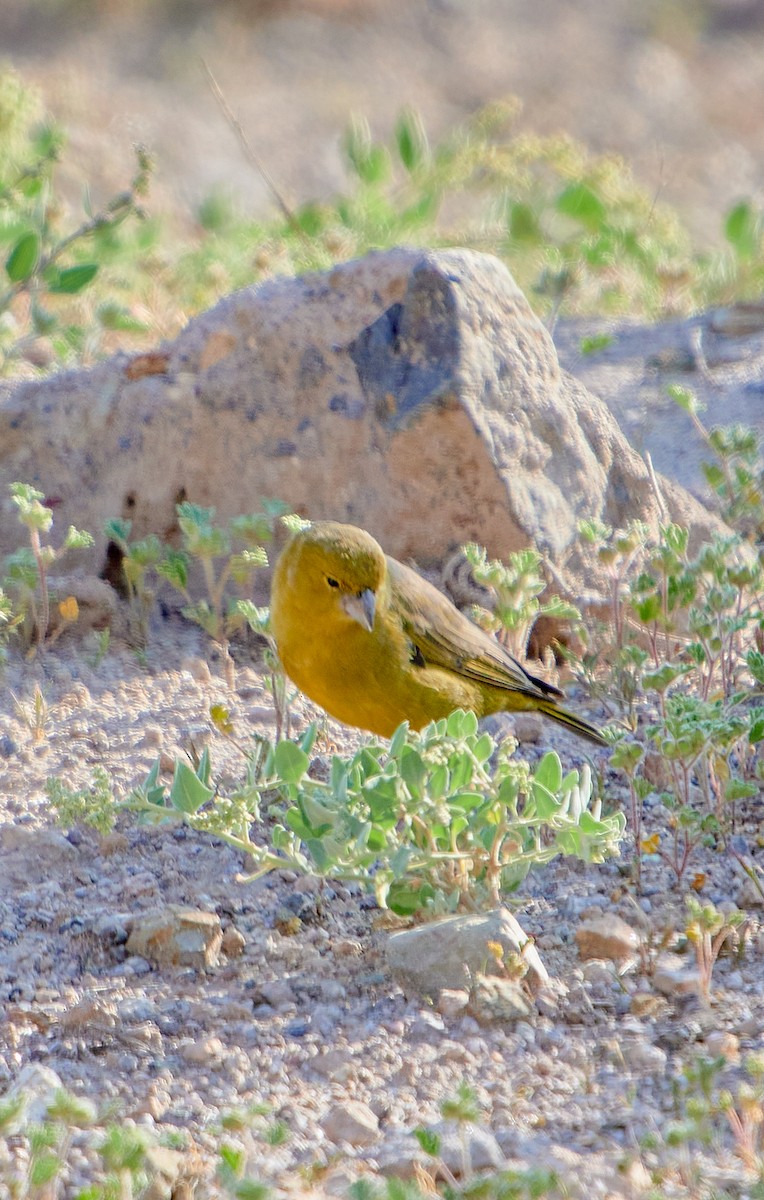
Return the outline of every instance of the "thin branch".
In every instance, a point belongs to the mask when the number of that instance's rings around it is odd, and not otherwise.
[[[251,147],[240,123],[231,109],[206,60],[202,57],[201,62],[214,97],[237,139],[245,158],[262,178],[291,229],[301,237],[305,236],[303,231],[279,190],[273,178],[262,160]]]
[[[653,465],[651,456],[649,452],[645,452],[644,457],[648,472],[649,479],[657,502],[662,522],[667,524],[668,520],[668,513],[664,499],[658,483],[657,476]]]

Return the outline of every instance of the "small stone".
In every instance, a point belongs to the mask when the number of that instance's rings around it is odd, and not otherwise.
[[[256,1003],[265,1003],[277,1010],[283,1011],[295,1007],[295,995],[289,983],[285,979],[261,982],[256,989],[258,996]]]
[[[346,1083],[353,1071],[352,1055],[345,1049],[331,1049],[322,1054],[317,1055],[309,1061],[309,1069],[332,1082]]]
[[[462,1175],[466,1165],[471,1172],[499,1168],[505,1160],[498,1142],[490,1130],[478,1124],[471,1124],[462,1129],[456,1122],[442,1121],[433,1128],[440,1139],[439,1157],[451,1173],[458,1177]]]
[[[221,947],[223,953],[229,958],[239,957],[243,952],[246,945],[246,940],[240,930],[233,925],[229,925],[223,932]]]
[[[658,959],[654,970],[653,979],[654,987],[664,995],[672,999],[676,998],[701,995],[700,977],[697,970],[686,966],[685,960],[676,955],[670,954],[663,954]]]
[[[363,950],[361,942],[355,939],[347,938],[343,938],[332,941],[332,948],[335,955],[339,957],[358,957],[362,954]]]
[[[209,968],[217,965],[222,941],[222,934],[219,917],[214,913],[171,905],[165,908],[136,916],[127,943],[127,953],[162,964]]]
[[[469,1003],[470,997],[468,990],[464,989],[442,989],[438,996],[436,1008],[445,1018],[452,1018],[461,1015]]]
[[[185,1061],[194,1065],[205,1066],[213,1065],[222,1061],[226,1053],[226,1048],[219,1038],[212,1036],[199,1041],[185,1041],[180,1048],[180,1054]]]
[[[136,745],[141,748],[159,749],[163,741],[163,732],[160,726],[156,725],[147,725],[144,729],[143,735]]]
[[[274,927],[281,936],[287,938],[297,936],[303,927],[303,923],[299,917],[284,906],[277,911],[274,921]]]
[[[585,961],[582,966],[582,973],[585,981],[591,984],[602,985],[612,984],[615,976],[612,962],[603,959],[593,958]]]
[[[247,709],[246,717],[249,723],[261,725],[271,725],[275,723],[276,715],[275,711],[273,707],[255,705]]]
[[[639,945],[639,935],[632,927],[615,914],[610,913],[581,922],[574,935],[581,959],[603,959],[620,963],[633,957]]]
[[[175,769],[175,756],[170,752],[166,750],[161,750],[159,757],[160,772],[164,774],[173,774]]]
[[[0,738],[0,756],[6,759],[8,759],[18,753],[18,745],[10,736],[3,734]]]
[[[506,1026],[520,1020],[528,1020],[533,1014],[532,1006],[519,983],[514,980],[497,976],[482,975],[477,977],[471,995],[471,1010],[480,1022],[500,1022]]]
[[[181,664],[181,670],[187,671],[195,681],[205,686],[212,684],[212,677],[209,665],[204,659],[197,657],[186,657]]]
[[[739,1038],[731,1032],[719,1030],[713,1030],[706,1035],[705,1044],[710,1058],[722,1057],[729,1063],[734,1065],[740,1062],[739,1044]]]
[[[626,1039],[621,1042],[621,1050],[624,1060],[631,1069],[656,1074],[664,1074],[666,1069],[667,1055],[664,1050],[642,1039],[632,1040]]]
[[[114,854],[127,852],[129,848],[129,840],[126,835],[118,832],[112,832],[101,837],[100,844],[101,853],[106,857]]]
[[[177,1186],[181,1172],[187,1170],[189,1154],[153,1143],[146,1150],[145,1159],[150,1179],[148,1187],[143,1194],[145,1200],[170,1200],[179,1196]]]
[[[377,1140],[379,1128],[379,1120],[370,1107],[361,1101],[348,1100],[334,1105],[321,1122],[321,1127],[328,1138],[336,1144],[347,1143],[352,1146],[369,1146]]]
[[[666,1008],[666,1000],[652,993],[637,992],[630,999],[630,1012],[636,1017],[653,1019],[660,1015]]]

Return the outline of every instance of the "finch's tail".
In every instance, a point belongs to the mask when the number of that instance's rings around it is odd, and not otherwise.
[[[567,727],[580,736],[600,746],[606,746],[610,744],[596,727],[579,716],[560,706],[553,701],[548,701],[541,699],[535,702],[534,707],[552,719]]]

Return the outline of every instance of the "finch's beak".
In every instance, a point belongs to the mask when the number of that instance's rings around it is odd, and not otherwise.
[[[373,630],[375,616],[376,594],[370,589],[365,589],[357,594],[343,596],[341,602],[343,608],[347,615],[357,622],[369,632]]]

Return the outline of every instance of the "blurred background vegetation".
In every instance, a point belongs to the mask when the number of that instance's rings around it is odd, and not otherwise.
[[[558,313],[627,313],[654,318],[761,295],[763,269],[761,204],[764,181],[764,94],[760,82],[764,27],[763,0],[584,0],[572,6],[564,0],[412,0],[404,6],[369,0],[5,0],[0,11],[0,257],[0,359],[5,372],[28,373],[158,341],[225,292],[275,273],[318,268],[397,241],[431,245],[466,244],[501,255],[542,316],[552,324]],[[249,144],[248,154],[213,93],[204,64],[212,71]]]

